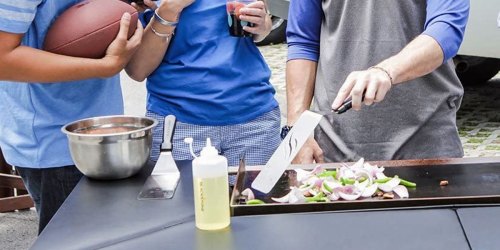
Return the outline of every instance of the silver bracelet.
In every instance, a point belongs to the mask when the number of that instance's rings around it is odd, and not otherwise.
[[[161,33],[155,30],[151,24],[151,27],[150,27],[153,33],[159,37],[164,38],[165,38],[167,42],[171,39],[170,38],[174,35],[174,32],[168,33]]]
[[[178,21],[173,21],[175,22],[168,21],[162,18],[158,13],[158,9],[157,8],[154,12],[154,16],[153,17],[161,24],[167,26],[175,27],[178,23]]]

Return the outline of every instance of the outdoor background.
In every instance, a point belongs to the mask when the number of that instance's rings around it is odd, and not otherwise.
[[[500,73],[495,79],[486,84],[478,86],[466,86],[464,100],[457,119],[459,131],[464,148],[466,157],[477,157],[500,156]],[[28,249],[37,236],[37,220],[35,210],[31,210],[13,213],[0,213],[0,249]],[[276,90],[276,98],[280,104],[282,113],[282,124],[286,122],[285,66],[287,48],[285,44],[259,47],[273,73],[271,81]],[[144,83],[134,82],[123,73],[121,74],[126,114],[139,115],[145,115],[145,106],[146,92]]]

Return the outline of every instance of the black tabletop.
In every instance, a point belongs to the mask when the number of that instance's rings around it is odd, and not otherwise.
[[[138,237],[187,221],[194,220],[194,207],[191,170],[191,162],[178,162],[178,166],[181,172],[181,179],[173,199],[167,200],[138,200],[137,197],[154,165],[149,163],[138,175],[128,179],[113,181],[100,181],[83,178],[79,183],[41,234],[33,246],[32,249],[52,249],[56,248],[65,249],[94,249],[103,247],[132,238]]]
[[[490,246],[499,246],[498,227],[500,220],[500,207],[490,207],[455,209],[425,209],[353,212],[285,214],[231,217],[231,227],[218,231],[202,231],[195,228],[192,187],[191,164],[183,160],[177,164],[181,172],[181,181],[173,199],[169,200],[141,201],[136,198],[153,166],[150,164],[138,175],[132,178],[116,181],[96,181],[83,178],[34,244],[32,249],[173,249],[341,249],[471,249],[491,249]]]

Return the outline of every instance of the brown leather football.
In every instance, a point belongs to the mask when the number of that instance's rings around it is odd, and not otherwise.
[[[120,22],[122,15],[126,12],[131,14],[130,28],[128,33],[129,38],[133,35],[137,25],[138,15],[137,10],[130,5],[119,0],[85,0],[69,8],[58,17],[49,29],[44,42],[44,50],[58,54],[78,57],[93,58],[102,58],[105,54],[107,48],[117,35],[120,27]]]

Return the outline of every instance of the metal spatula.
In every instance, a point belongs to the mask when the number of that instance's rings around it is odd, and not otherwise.
[[[163,140],[161,145],[161,149],[159,158],[155,165],[151,174],[147,179],[143,187],[138,196],[138,200],[157,199],[169,199],[173,197],[180,177],[180,173],[172,156],[171,149],[172,151],[172,140],[176,119],[173,115],[165,116]]]

